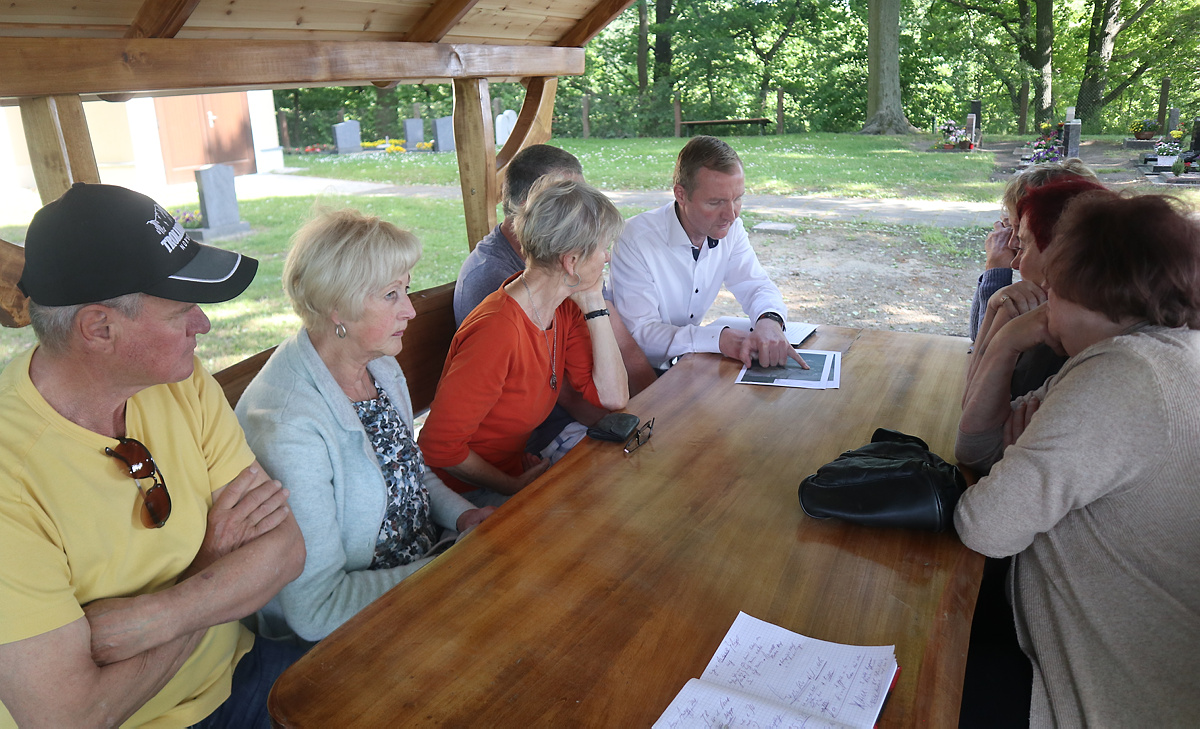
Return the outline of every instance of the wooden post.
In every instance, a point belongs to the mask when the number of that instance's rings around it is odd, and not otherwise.
[[[585,93],[582,99],[582,138],[587,140],[590,136],[590,122],[589,118],[590,108],[590,94]]]
[[[1163,77],[1161,84],[1161,88],[1159,102],[1159,107],[1157,121],[1160,132],[1166,133],[1165,125],[1170,84],[1170,77]]]
[[[464,78],[453,80],[454,98],[453,121],[469,248],[487,235],[496,225],[496,206],[499,201],[499,189],[497,183],[494,125],[490,113],[491,105],[488,81],[484,78]]]
[[[36,183],[43,205],[55,200],[76,182],[99,183],[100,177],[80,97],[76,95],[29,97],[20,99],[20,106],[27,145]]]
[[[15,285],[22,275],[24,264],[24,248],[0,239],[0,326],[14,328],[29,325],[28,300]]]
[[[784,132],[784,92],[781,88],[777,89],[776,120],[776,134],[781,136]]]
[[[495,190],[503,191],[504,170],[515,155],[521,150],[531,145],[544,143],[550,139],[553,121],[553,113],[558,81],[557,77],[530,77],[521,80],[526,90],[522,106],[508,139],[501,150],[497,153],[495,163],[497,177]],[[472,249],[475,241],[471,242]]]
[[[277,111],[277,117],[281,143],[286,152],[291,148],[290,138],[287,121],[287,112],[281,109]]]
[[[673,99],[674,121],[674,137],[681,137],[681,132],[682,128],[681,124],[682,120],[680,92],[676,91]]]

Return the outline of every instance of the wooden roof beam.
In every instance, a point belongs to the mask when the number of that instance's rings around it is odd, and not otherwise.
[[[479,0],[435,0],[435,2],[407,34],[403,40],[409,42],[439,42],[477,4]]]
[[[126,38],[146,38],[175,37],[201,0],[145,0],[132,21],[124,36]],[[132,94],[127,93],[102,95],[103,100],[114,102],[130,101]]]
[[[633,4],[634,0],[600,0],[574,27],[565,34],[554,44],[558,47],[582,47],[625,10]]]
[[[126,38],[168,38],[176,35],[199,4],[200,0],[144,0],[125,35]]]
[[[584,72],[583,48],[360,41],[259,41],[196,39],[134,39],[8,38],[0,46],[0,97],[219,88],[231,89],[366,84],[377,80],[438,79],[580,75]]]

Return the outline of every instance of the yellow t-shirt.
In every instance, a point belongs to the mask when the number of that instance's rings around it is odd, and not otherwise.
[[[173,504],[169,520],[161,529],[148,529],[140,523],[141,497],[121,462],[103,452],[116,441],[74,424],[57,413],[42,397],[28,377],[32,350],[12,362],[0,375],[0,556],[0,644],[18,641],[59,628],[83,616],[82,605],[101,598],[145,595],[171,586],[197,553],[203,539],[213,491],[229,482],[255,459],[218,383],[196,361],[193,375],[184,381],[142,390],[127,402],[126,434],[146,444],[162,474]],[[252,645],[254,636],[236,622],[212,627],[174,678],[130,719],[126,726],[188,726],[207,716],[229,696],[233,667]],[[0,703],[0,727],[14,726],[12,718]]]

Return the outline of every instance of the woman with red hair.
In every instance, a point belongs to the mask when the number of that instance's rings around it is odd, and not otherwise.
[[[955,526],[965,545],[992,558],[1014,555],[1009,584],[1017,635],[1032,668],[1031,726],[1190,726],[1200,714],[1200,694],[1194,685],[1200,669],[1200,535],[1200,327],[1200,226],[1176,200],[1154,195],[1128,197],[1101,190],[1073,195],[1053,232],[1053,243],[1034,254],[1048,300],[998,328],[977,368],[960,425],[956,454],[962,463],[986,475],[964,493],[955,511]],[[1010,403],[1007,385],[1017,355],[1041,343],[1069,357],[1059,373],[1033,392]],[[1036,237],[1038,226],[1029,217],[1021,230]]]
[[[1015,204],[1014,235],[1017,251],[1012,267],[1021,273],[1022,280],[999,290],[991,298],[978,333],[969,363],[967,387],[964,393],[964,406],[971,388],[975,372],[987,349],[993,335],[1008,321],[1037,307],[1046,300],[1043,260],[1053,237],[1053,229],[1069,202],[1083,193],[1106,190],[1103,186],[1093,180],[1071,176],[1032,188]],[[1015,398],[1038,387],[1061,367],[1065,359],[1043,345],[1024,353],[1012,367],[1010,395]]]

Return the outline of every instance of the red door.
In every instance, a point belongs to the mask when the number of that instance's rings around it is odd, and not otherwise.
[[[166,174],[166,183],[171,184],[194,181],[194,170],[205,165],[221,163],[233,166],[236,175],[256,172],[247,96],[244,92],[218,94],[162,97],[154,98]]]

